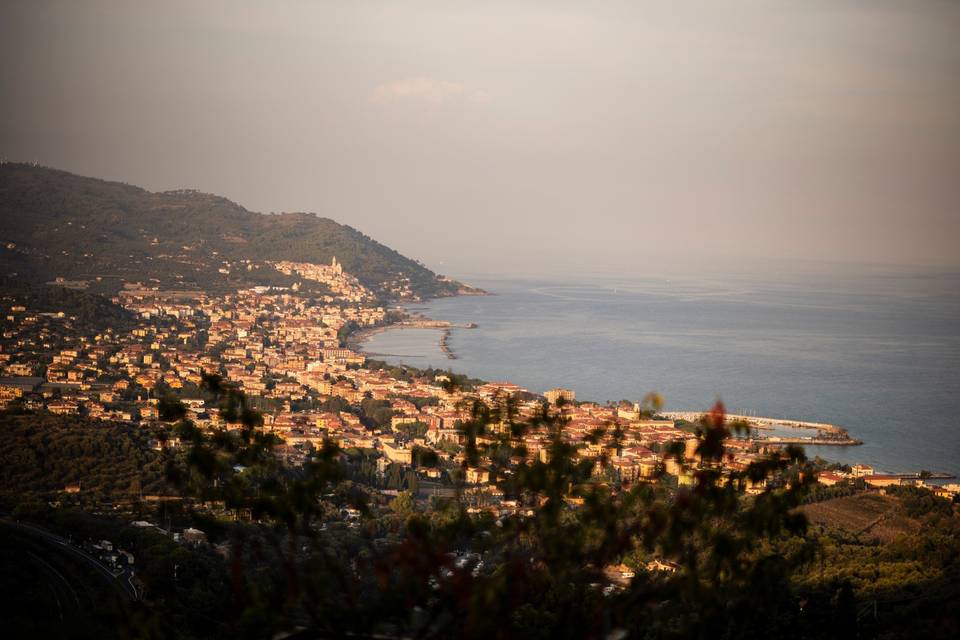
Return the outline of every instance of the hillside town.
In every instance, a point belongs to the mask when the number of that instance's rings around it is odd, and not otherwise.
[[[608,464],[596,466],[596,473],[618,483],[654,482],[664,474],[680,485],[693,483],[693,466],[682,465],[669,453],[672,443],[681,443],[686,459],[695,460],[698,438],[678,421],[644,413],[640,407],[577,402],[574,390],[552,389],[540,396],[507,381],[489,382],[470,387],[450,385],[450,373],[392,375],[385,366],[369,366],[363,354],[343,346],[348,331],[386,324],[388,311],[334,259],[330,265],[280,262],[276,269],[327,284],[331,293],[317,297],[298,294],[297,288],[257,287],[218,297],[195,291],[162,291],[131,282],[113,299],[136,318],[127,331],[106,327],[85,334],[65,312],[38,313],[18,303],[8,305],[1,355],[0,402],[38,411],[147,425],[159,420],[158,402],[166,395],[176,395],[189,407],[189,418],[202,428],[228,427],[216,406],[207,406],[199,391],[204,373],[218,374],[241,390],[264,412],[263,428],[279,437],[278,451],[291,464],[298,464],[329,439],[342,448],[372,452],[380,473],[395,463],[428,481],[448,480],[462,470],[462,480],[480,496],[485,509],[508,510],[485,459],[474,465],[465,464],[463,423],[469,420],[469,402],[479,399],[492,406],[508,400],[516,403],[517,420],[531,418],[547,403],[563,415],[565,439],[579,447],[578,455],[603,458]],[[721,464],[726,471],[738,471],[779,447],[754,439],[730,439]],[[905,481],[858,465],[848,474],[838,470],[821,473],[820,482],[831,485],[848,477],[862,478],[869,486],[883,487]],[[518,442],[531,460],[547,457],[548,436],[542,432],[523,435]],[[410,470],[416,449],[433,452],[442,462],[439,469]],[[616,448],[590,434],[618,429],[624,434]],[[500,424],[477,442],[492,442],[508,425]],[[762,491],[763,483],[746,490]]]

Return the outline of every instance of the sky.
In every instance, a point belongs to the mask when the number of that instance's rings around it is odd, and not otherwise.
[[[784,261],[960,267],[960,3],[955,0],[776,0],[581,2],[460,2],[178,1],[0,1],[0,158],[41,164],[157,190],[194,188],[228,197],[253,211],[312,211],[356,228],[443,273],[556,274],[585,270],[643,274],[662,266]]]

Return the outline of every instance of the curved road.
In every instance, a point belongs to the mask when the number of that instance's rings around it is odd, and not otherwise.
[[[44,542],[58,550],[65,552],[95,570],[96,574],[100,576],[127,601],[136,601],[140,599],[140,595],[130,580],[131,576],[130,571],[124,571],[118,574],[114,573],[97,558],[74,546],[66,539],[38,527],[15,521],[6,518],[2,518],[3,523]]]

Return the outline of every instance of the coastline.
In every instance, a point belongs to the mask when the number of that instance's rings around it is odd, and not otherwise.
[[[855,449],[867,442],[849,434],[846,428],[830,423],[801,421],[788,418],[773,418],[730,413],[726,416],[730,420],[743,420],[749,423],[751,428],[760,432],[749,439],[759,444],[785,445],[794,444],[812,448],[829,447],[834,450]],[[370,358],[426,358],[425,354],[400,354],[368,352],[364,349],[365,343],[375,336],[389,330],[418,329],[430,328],[438,331],[441,341],[450,330],[437,327],[411,326],[409,322],[399,322],[361,330],[350,335],[348,345]],[[956,472],[940,470],[903,471],[904,465],[884,465],[876,472],[909,480],[924,478],[935,483],[957,478]],[[771,431],[779,427],[801,431],[805,430],[815,432],[810,435],[793,437],[773,434],[761,435],[764,431]],[[694,419],[703,415],[705,411],[666,411],[663,416],[672,419]],[[868,460],[841,459],[832,461],[874,466],[878,464]],[[438,323],[443,321],[430,320],[421,315],[418,320],[429,323]],[[472,375],[467,371],[458,371],[466,375]],[[412,364],[413,368],[423,366],[418,364]],[[811,458],[820,454],[810,453]]]
[[[860,384],[862,365],[852,350],[843,359],[829,359],[824,349],[813,349],[813,357],[793,357],[790,353],[770,352],[769,363],[761,361],[763,377],[750,373],[745,384],[727,382],[725,369],[747,370],[741,345],[731,342],[740,326],[725,327],[708,341],[690,330],[700,329],[700,316],[677,315],[691,305],[679,292],[644,291],[629,298],[616,297],[618,308],[636,300],[636,309],[650,326],[641,331],[614,316],[597,318],[598,309],[608,301],[607,288],[591,283],[548,282],[552,295],[539,295],[531,288],[544,282],[497,281],[497,294],[477,305],[467,296],[451,296],[412,304],[407,310],[457,323],[475,320],[488,329],[478,335],[462,337],[455,345],[459,362],[450,364],[459,372],[489,380],[510,379],[527,388],[540,391],[556,386],[576,389],[580,398],[603,402],[662,385],[673,408],[696,407],[699,399],[719,396],[752,409],[745,418],[756,418],[756,407],[765,416],[804,416],[806,433],[796,430],[800,421],[786,417],[774,421],[788,428],[756,426],[769,443],[804,445],[811,457],[818,455],[843,464],[866,464],[885,474],[920,469],[960,475],[956,461],[914,446],[916,441],[902,438],[897,412],[888,407],[899,395],[917,395],[898,375],[891,394],[873,399],[872,388]],[[353,346],[372,358],[419,367],[447,367],[438,349],[443,332],[372,339],[389,329],[408,328],[399,323],[359,330],[348,338]],[[599,341],[589,333],[584,336],[571,322],[594,318],[630,340]],[[640,376],[619,363],[642,357],[649,371]],[[696,352],[703,347],[718,351],[724,357],[704,364]],[[831,336],[843,348],[852,337],[842,324]],[[821,399],[818,412],[796,400],[798,395]],[[819,433],[828,421],[849,430],[845,438],[829,429]],[[684,373],[690,367],[703,371],[719,370],[716,375],[692,377]],[[534,344],[552,351],[534,354],[523,349]],[[558,319],[558,326],[540,326],[540,318]],[[750,359],[748,368],[753,372],[756,360]],[[902,312],[913,318],[912,307]],[[677,318],[693,318],[678,325]],[[639,302],[657,302],[640,308]],[[843,394],[834,390],[846,384]],[[836,320],[846,320],[839,311]],[[858,351],[865,346],[857,339]]]
[[[381,325],[373,327],[361,328],[349,334],[345,339],[345,346],[350,349],[359,352],[363,352],[363,346],[369,339],[378,334],[394,327],[393,323],[385,325]]]
[[[373,327],[362,328],[348,335],[345,340],[346,347],[369,356],[390,356],[395,354],[381,354],[365,352],[364,346],[372,337],[381,333],[392,330],[417,329],[417,330],[430,329],[439,331],[438,347],[451,361],[458,358],[449,345],[449,340],[453,329],[472,329],[477,327],[476,323],[457,324],[452,322],[432,319],[420,313],[410,313],[405,310],[405,317],[401,320]]]
[[[801,430],[816,430],[816,436],[800,436],[796,437],[773,435],[751,437],[752,440],[769,444],[791,444],[833,446],[860,446],[864,441],[850,436],[847,429],[834,424],[806,422],[786,418],[782,419],[734,414],[727,414],[728,419],[745,421],[753,429],[761,431],[773,429],[778,426]],[[434,320],[420,313],[407,315],[404,320],[359,330],[349,335],[345,343],[349,348],[370,357],[401,357],[397,354],[367,352],[363,346],[373,337],[383,332],[410,329],[436,329],[439,333],[438,347],[450,359],[458,358],[447,343],[453,328],[477,328],[473,322],[468,325],[457,325],[451,322]],[[674,420],[697,420],[704,412],[684,411],[662,412],[663,417]],[[408,354],[403,357],[424,357],[416,354]]]

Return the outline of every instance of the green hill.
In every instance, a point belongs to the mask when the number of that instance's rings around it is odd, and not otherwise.
[[[43,413],[17,413],[0,410],[0,426],[4,435],[0,443],[0,496],[19,495],[29,492],[44,493],[61,491],[65,485],[82,483],[86,491],[109,495],[126,495],[132,491],[131,487],[138,486],[146,493],[156,493],[163,489],[163,467],[158,455],[150,447],[150,431],[125,424],[93,420],[72,416],[59,416]]]
[[[188,190],[153,193],[131,185],[79,176],[63,171],[17,163],[0,163],[0,266],[4,274],[38,283],[63,278],[69,286],[88,286],[92,291],[111,293],[121,288],[123,283],[139,281],[163,288],[221,290],[260,284],[287,284],[292,280],[263,263],[271,259],[324,263],[335,257],[366,286],[384,295],[407,282],[412,293],[421,297],[455,295],[462,285],[437,276],[432,271],[348,226],[307,213],[268,215],[252,212],[223,197]]]

